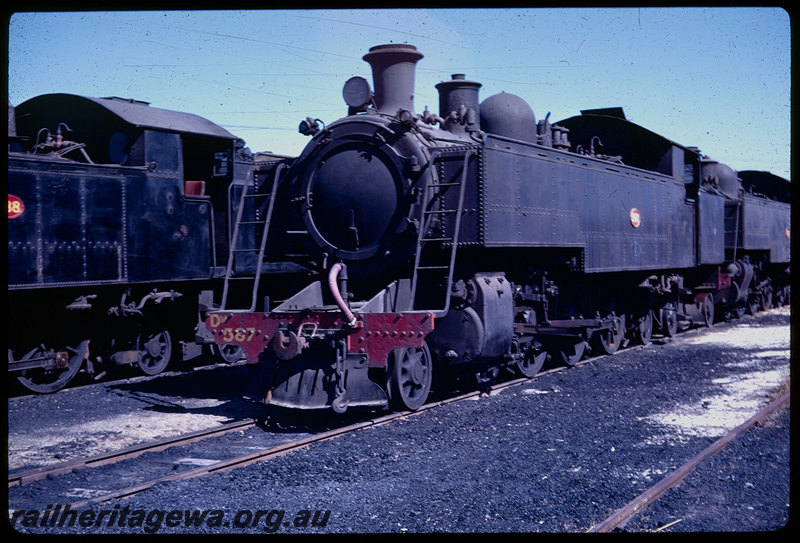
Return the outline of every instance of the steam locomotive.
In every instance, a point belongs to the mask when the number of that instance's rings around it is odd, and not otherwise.
[[[395,409],[418,409],[428,399],[434,372],[474,375],[480,384],[490,382],[506,367],[528,377],[538,373],[548,357],[573,366],[588,352],[611,354],[631,340],[647,344],[654,333],[669,337],[690,325],[712,325],[715,320],[789,303],[790,223],[790,181],[766,172],[741,172],[626,120],[621,108],[590,110],[558,122],[536,118],[529,104],[513,94],[501,93],[478,102],[479,84],[458,73],[438,84],[440,114],[413,111],[415,65],[423,55],[412,45],[392,44],[372,47],[363,59],[371,65],[375,91],[363,77],[350,78],[342,88],[348,115],[325,126],[309,116],[298,129],[313,138],[281,179],[275,195],[283,212],[273,229],[301,244],[324,274],[273,308],[209,312],[205,331],[218,345],[239,345],[251,363],[261,363],[263,402],[293,408],[331,408],[340,413],[353,406],[389,406]]]
[[[97,378],[117,364],[138,366],[147,375],[162,372],[171,359],[190,360],[209,350],[198,337],[205,308],[261,297],[266,290],[254,277],[270,272],[274,291],[299,269],[287,270],[285,266],[256,264],[266,209],[261,198],[249,198],[259,185],[270,185],[289,158],[269,153],[251,153],[237,137],[207,120],[194,115],[155,108],[144,102],[117,98],[95,98],[63,94],[37,96],[9,110],[8,187],[8,376],[34,392],[51,393],[65,386],[81,370]],[[242,352],[234,344],[215,350],[226,361],[238,360]],[[249,223],[234,234],[232,226],[236,218]],[[234,250],[242,253],[234,265],[230,256]],[[259,262],[270,257],[261,250]]]
[[[458,73],[438,84],[440,113],[414,113],[414,67],[423,55],[412,45],[390,44],[371,48],[364,58],[372,67],[374,92],[365,78],[353,77],[343,85],[347,116],[325,126],[309,116],[298,129],[313,138],[281,179],[275,195],[283,212],[273,229],[303,246],[323,275],[272,309],[209,312],[205,332],[219,345],[240,345],[251,363],[261,363],[263,402],[293,408],[331,408],[339,413],[353,406],[389,406],[396,409],[418,409],[428,399],[434,372],[474,375],[480,384],[493,381],[504,366],[528,377],[537,374],[548,357],[573,366],[588,352],[612,353],[632,340],[647,344],[654,333],[670,336],[691,325],[711,325],[715,319],[789,303],[790,226],[790,182],[767,172],[738,172],[702,154],[699,149],[680,145],[627,120],[621,108],[590,110],[558,122],[536,118],[529,104],[513,94],[501,93],[478,102],[479,84]]]

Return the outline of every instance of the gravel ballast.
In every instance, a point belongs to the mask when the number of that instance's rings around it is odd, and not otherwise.
[[[39,522],[31,527],[33,515],[18,518],[18,531],[65,533],[188,533],[585,532],[754,414],[789,385],[789,308],[784,308],[681,335],[677,340],[624,351],[493,394],[429,410],[400,421],[361,430],[268,461],[219,474],[160,485],[135,496],[93,506],[86,515],[86,526]],[[760,531],[781,529],[789,520],[789,408],[784,409],[766,422],[751,429],[623,527],[624,531]],[[60,504],[51,493],[21,487],[9,489],[9,500],[43,512]]]

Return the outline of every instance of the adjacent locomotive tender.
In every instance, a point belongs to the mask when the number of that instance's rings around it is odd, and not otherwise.
[[[116,98],[95,98],[64,94],[38,96],[9,109],[8,187],[8,374],[34,392],[49,393],[64,387],[81,369],[97,378],[115,364],[138,365],[145,374],[159,374],[172,358],[191,359],[203,352],[203,311],[224,297],[233,301],[264,295],[251,276],[273,270],[285,278],[283,267],[256,265],[255,245],[263,227],[264,205],[249,197],[260,184],[270,185],[288,158],[268,153],[250,153],[243,141],[211,122],[195,115],[154,108],[145,102]],[[228,362],[238,359],[242,350],[229,345],[216,353]],[[243,209],[239,222],[250,221],[234,238],[232,226]],[[251,249],[233,263],[231,246]],[[232,286],[234,278],[251,277],[249,287]]]
[[[632,340],[648,344],[654,331],[668,337],[693,324],[710,326],[715,319],[789,303],[790,182],[767,172],[740,172],[628,121],[620,108],[590,110],[556,123],[536,118],[530,106],[516,95],[501,93],[478,102],[479,84],[459,74],[439,84],[439,114],[414,112],[414,67],[423,55],[412,45],[392,44],[373,47],[364,57],[373,70],[374,93],[366,79],[353,76],[343,87],[348,116],[324,126],[309,116],[299,130],[314,137],[281,179],[277,197],[284,214],[272,228],[299,237],[329,279],[318,279],[272,309],[210,312],[205,323],[218,345],[240,345],[251,363],[261,363],[264,402],[292,408],[332,408],[339,413],[352,406],[387,406],[397,409],[417,409],[427,400],[434,373],[473,374],[482,384],[491,381],[504,366],[533,377],[549,356],[574,366],[587,353],[612,353]]]

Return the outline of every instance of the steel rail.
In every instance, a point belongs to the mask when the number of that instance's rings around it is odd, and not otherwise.
[[[609,355],[603,355],[583,360],[574,366],[562,366],[543,371],[532,377],[521,377],[493,385],[482,390],[472,391],[460,395],[426,404],[416,411],[394,412],[371,420],[359,422],[258,451],[235,457],[175,474],[167,475],[70,504],[71,509],[77,509],[92,504],[105,502],[114,499],[128,497],[144,491],[160,483],[193,478],[245,466],[289,453],[319,442],[331,439],[366,428],[387,424],[393,421],[414,416],[435,408],[462,401],[479,397],[487,393],[496,393],[509,388],[532,381],[542,376],[563,371],[586,364]]]
[[[471,391],[464,394],[425,404],[419,410],[395,412],[370,420],[357,423],[253,453],[214,464],[161,478],[125,489],[112,492],[81,503],[82,504],[135,494],[161,481],[195,477],[201,475],[267,459],[287,453],[315,442],[324,440],[367,427],[381,425],[397,419],[409,417],[444,405],[478,397],[483,394],[497,393],[505,389],[532,381],[542,376],[567,370],[572,368],[568,366],[560,366],[540,372],[532,377],[521,377],[495,384],[482,390]],[[8,476],[8,486],[13,487],[87,468],[97,467],[137,457],[148,452],[157,452],[168,448],[187,444],[237,430],[247,429],[257,424],[256,419],[247,419],[211,428],[171,437],[153,442],[147,442],[81,459],[74,460],[21,472]],[[609,355],[602,355],[584,359],[572,367],[579,367]],[[642,346],[627,349],[633,350]]]
[[[653,486],[616,511],[605,520],[588,530],[587,533],[607,533],[618,527],[624,526],[630,519],[653,503],[671,488],[677,485],[690,474],[704,461],[716,455],[722,450],[734,439],[777,410],[790,402],[790,393],[788,389],[778,398],[763,408],[752,417],[713,443],[694,457]]]
[[[105,465],[136,457],[147,452],[157,452],[175,446],[182,445],[223,434],[231,431],[249,428],[257,424],[256,419],[248,419],[205,429],[196,431],[151,442],[147,442],[120,449],[98,454],[90,457],[68,461],[52,466],[47,466],[14,474],[8,476],[8,487],[17,486],[70,472],[74,470]]]
[[[586,358],[572,366],[559,366],[542,371],[532,377],[520,377],[499,383],[460,395],[428,403],[415,411],[394,412],[377,418],[348,425],[270,448],[225,460],[209,465],[157,478],[91,498],[70,504],[72,508],[78,508],[95,503],[100,503],[114,499],[135,495],[162,482],[192,478],[241,467],[289,453],[315,443],[330,439],[368,427],[376,427],[396,420],[413,416],[438,407],[499,392],[506,389],[533,381],[542,376],[565,371],[585,365],[622,352],[629,352],[645,348],[648,345],[635,345],[611,354],[603,354]],[[141,455],[145,452],[161,450],[178,444],[189,443],[216,434],[256,425],[256,420],[246,420],[208,430],[203,430],[149,444],[144,444],[82,460],[61,464],[54,468],[42,468],[14,476],[19,480],[16,484],[42,479],[50,476],[65,473],[81,467],[94,467]],[[9,476],[9,486],[12,486],[12,476]]]

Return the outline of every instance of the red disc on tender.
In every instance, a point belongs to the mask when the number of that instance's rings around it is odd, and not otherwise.
[[[630,211],[630,221],[631,223],[634,228],[638,228],[640,226],[641,222],[641,217],[639,212],[637,208],[632,208]]]
[[[12,220],[21,216],[25,209],[24,202],[19,198],[13,195],[8,194],[8,220]]]

